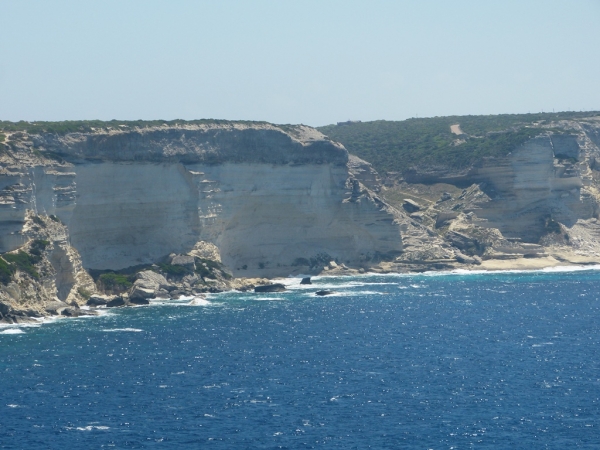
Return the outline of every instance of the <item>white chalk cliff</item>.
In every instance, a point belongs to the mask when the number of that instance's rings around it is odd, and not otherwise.
[[[28,240],[23,228],[27,211],[56,216],[69,230],[69,244],[79,252],[84,267],[88,269],[117,269],[155,262],[172,253],[183,254],[190,252],[199,241],[215,244],[220,251],[222,261],[238,276],[276,276],[309,269],[311,265],[335,260],[356,267],[365,267],[379,259],[392,259],[402,252],[403,244],[396,212],[381,200],[351,173],[347,151],[312,128],[302,126],[282,128],[267,124],[209,124],[135,129],[124,128],[62,135],[16,133],[7,135],[10,149],[0,157],[0,253],[15,250]]]
[[[412,169],[402,181],[383,186],[370,164],[348,153],[344,147],[309,127],[237,122],[203,122],[139,127],[108,125],[100,129],[62,134],[7,132],[0,158],[0,320],[17,320],[16,311],[26,314],[81,305],[97,288],[86,270],[148,270],[151,264],[162,263],[172,267],[182,261],[194,269],[178,277],[176,292],[202,292],[251,286],[255,281],[231,280],[229,270],[236,277],[270,277],[319,272],[349,273],[348,268],[382,271],[418,271],[474,266],[488,268],[533,268],[566,263],[583,264],[600,263],[600,121],[596,118],[554,123],[504,157],[483,158],[460,172],[443,166]],[[222,262],[225,267],[209,265],[208,261]],[[35,305],[38,298],[45,306]]]

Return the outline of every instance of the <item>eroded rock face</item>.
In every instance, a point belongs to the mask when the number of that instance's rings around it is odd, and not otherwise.
[[[11,275],[9,280],[4,280],[0,286],[0,302],[7,307],[15,314],[25,314],[30,317],[61,314],[65,308],[71,308],[68,313],[72,316],[79,315],[79,312],[73,310],[86,303],[87,299],[97,290],[93,280],[83,267],[78,253],[68,242],[68,231],[65,225],[46,216],[37,215],[27,210],[20,236],[26,243],[16,251],[2,255],[3,264],[9,264]],[[0,320],[11,321],[18,320],[9,311],[1,312]]]
[[[488,221],[488,226],[500,229],[505,236],[513,238],[520,238],[527,242],[537,242],[545,232],[545,218],[550,217],[571,227],[579,218],[587,219],[593,217],[597,208],[597,203],[583,187],[587,165],[563,159],[578,157],[580,148],[575,136],[542,136],[529,141],[503,160],[478,169],[476,176],[487,185],[484,189],[493,200],[479,205],[477,216]]]
[[[432,206],[414,214],[414,218],[436,230],[445,228],[455,221],[464,221],[461,215],[468,216],[472,226],[498,230],[506,239],[515,239],[528,243],[536,243],[551,230],[548,225],[557,222],[570,229],[580,220],[588,220],[598,216],[599,206],[597,164],[600,152],[596,142],[600,125],[597,120],[553,124],[548,126],[570,131],[561,135],[553,131],[531,139],[515,149],[508,156],[483,159],[473,166],[456,173],[449,170],[433,170],[413,171],[408,178],[414,182],[424,182],[428,185],[454,185],[460,188],[468,187],[455,197],[445,192]],[[450,233],[449,241],[460,249],[462,244]],[[428,218],[433,218],[434,222],[427,222]]]
[[[269,277],[300,273],[351,273],[353,269],[378,267],[382,271],[447,269],[460,265],[476,265],[488,258],[541,257],[549,247],[568,246],[579,251],[591,248],[586,239],[598,240],[599,171],[598,124],[570,124],[573,134],[550,131],[529,141],[505,157],[483,160],[459,173],[432,171],[412,175],[445,185],[433,196],[402,195],[396,209],[384,200],[386,191],[370,164],[346,153],[345,149],[309,127],[279,127],[267,124],[211,124],[75,133],[63,135],[8,136],[10,151],[0,155],[0,253],[25,248],[40,234],[30,216],[36,212],[56,225],[42,265],[50,277],[23,289],[17,282],[7,286],[4,292],[13,299],[41,297],[71,304],[81,303],[81,292],[91,293],[84,269],[115,270],[158,263],[185,268],[177,278],[156,282],[139,276],[128,293],[144,302],[150,294],[163,297],[234,288],[252,289],[256,282],[236,284],[228,270],[215,272],[209,261],[222,263],[237,277]]]
[[[352,174],[357,173],[366,184],[376,183],[376,175],[368,163],[353,158],[350,171],[347,151],[311,128],[299,126],[285,132],[274,126],[265,124],[239,125],[213,125],[95,133],[72,133],[64,136],[38,135],[22,140],[14,153],[17,161],[0,173],[0,191],[5,201],[0,207],[0,252],[16,249],[25,241],[19,231],[26,211],[35,210],[54,215],[69,228],[71,245],[77,249],[86,268],[115,270],[137,265],[153,263],[170,254],[199,256],[211,252],[211,245],[218,250],[223,262],[237,276],[285,276],[311,259],[335,259],[353,265],[366,265],[376,255],[392,258],[403,251],[400,229],[387,205]],[[65,159],[63,163],[33,157],[33,148],[39,156],[51,151]],[[63,297],[74,280],[65,279],[60,282]],[[56,254],[55,263],[61,265],[64,257]]]

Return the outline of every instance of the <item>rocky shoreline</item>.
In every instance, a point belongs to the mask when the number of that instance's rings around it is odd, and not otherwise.
[[[169,281],[163,274],[148,270],[139,272],[130,291],[119,294],[109,294],[97,293],[90,295],[84,305],[54,301],[46,303],[43,311],[28,309],[15,309],[0,301],[0,324],[11,325],[38,323],[41,319],[54,317],[67,318],[75,318],[85,316],[95,316],[105,309],[148,305],[154,300],[177,300],[183,297],[188,297],[204,299],[206,293],[214,293],[231,291],[265,293],[280,292],[287,291],[282,278],[240,279],[231,280],[226,289],[190,289],[182,284]],[[426,272],[449,272],[460,270],[465,272],[476,271],[502,272],[507,271],[535,271],[548,268],[555,268],[556,270],[578,268],[584,270],[593,266],[600,266],[600,260],[579,255],[563,254],[532,259],[526,258],[487,260],[478,265],[454,265],[441,269],[426,265],[410,270],[394,270],[390,263],[382,263],[368,271],[350,268],[335,264],[327,266],[315,276],[356,276],[374,274],[416,274]],[[333,291],[317,291],[314,295],[321,296],[330,295]],[[310,277],[303,277],[301,284],[310,284]]]
[[[592,118],[544,123],[528,140],[503,157],[483,158],[459,177],[450,169],[415,178],[387,172],[383,181],[372,166],[310,127],[244,123],[208,123],[92,129],[61,134],[38,130],[7,132],[0,157],[0,323],[20,323],[49,316],[72,317],[94,313],[95,308],[147,305],[154,298],[173,299],[234,290],[277,289],[278,277],[306,275],[350,276],[371,273],[415,273],[458,270],[471,271],[529,270],[600,265],[600,119]]]

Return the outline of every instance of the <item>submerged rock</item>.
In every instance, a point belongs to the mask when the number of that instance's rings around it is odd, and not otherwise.
[[[97,313],[89,311],[82,310],[78,308],[73,307],[69,307],[62,310],[61,315],[67,317],[76,317],[94,315]]]
[[[312,284],[311,279],[310,277],[305,277],[304,279],[303,277],[300,283],[302,285],[308,285]]]
[[[320,290],[315,292],[315,295],[320,296],[325,296],[334,294],[336,292],[329,290]]]
[[[273,284],[269,284],[255,287],[254,290],[257,293],[262,293],[281,292],[286,291],[286,289],[285,285],[279,283],[275,283]]]

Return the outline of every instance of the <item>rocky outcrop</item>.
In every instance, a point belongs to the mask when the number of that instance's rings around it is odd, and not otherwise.
[[[145,271],[138,272],[132,289],[139,288],[153,291],[157,291],[164,290],[168,292],[176,289],[176,285],[170,282],[161,274],[151,270],[143,270]]]
[[[28,211],[25,216],[21,236],[26,243],[17,250],[3,254],[0,258],[0,270],[2,274],[2,282],[0,286],[0,303],[4,305],[1,320],[12,322],[28,320],[26,318],[61,314],[65,309],[70,308],[66,315],[73,316],[83,314],[75,311],[96,291],[95,282],[83,268],[78,252],[68,243],[68,229],[55,219]]]
[[[37,215],[30,211],[26,211],[20,237],[26,242],[19,249],[2,255],[1,264],[6,275],[0,288],[0,301],[14,310],[27,310],[40,315],[51,312],[59,314],[60,308],[69,306],[76,307],[85,304],[89,295],[95,292],[96,288],[93,280],[83,268],[78,252],[69,243],[69,236],[67,227],[58,221],[47,216]]]
[[[125,306],[128,303],[125,297],[121,296],[112,296],[112,297],[106,304],[107,307],[110,308]]]
[[[86,303],[86,305],[94,307],[105,306],[113,299],[113,296],[110,296],[98,294],[94,294],[89,297],[89,298]]]

